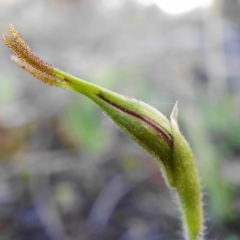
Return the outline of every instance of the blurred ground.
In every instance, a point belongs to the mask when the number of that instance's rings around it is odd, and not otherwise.
[[[19,31],[26,41],[39,56],[55,66],[72,74],[120,93],[140,99],[159,109],[164,114],[169,115],[176,100],[179,101],[181,129],[193,148],[204,185],[207,234],[206,239],[229,240],[240,240],[240,52],[240,2],[236,0],[228,1],[215,1],[211,9],[197,10],[184,15],[174,16],[168,15],[155,6],[144,6],[132,0],[125,1],[87,0],[47,0],[43,1],[25,0],[0,0],[0,33],[8,32],[8,23],[12,23]],[[0,240],[83,240],[138,240],[183,239],[178,213],[155,163],[147,154],[123,135],[92,102],[74,93],[46,86],[25,73],[10,60],[10,52],[1,41],[0,44]]]

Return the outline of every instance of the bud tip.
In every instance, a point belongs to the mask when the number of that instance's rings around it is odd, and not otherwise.
[[[176,124],[177,126],[178,112],[178,102],[177,100],[172,111],[170,117],[171,122]]]

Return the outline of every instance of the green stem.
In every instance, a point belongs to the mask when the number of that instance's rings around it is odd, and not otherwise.
[[[200,181],[194,160],[192,152],[189,145],[185,139],[180,132],[174,115],[175,109],[171,115],[172,131],[173,132],[174,146],[173,153],[175,161],[175,166],[176,186],[182,218],[183,223],[185,232],[185,236],[187,240],[203,240],[204,220],[204,216],[201,189]]]

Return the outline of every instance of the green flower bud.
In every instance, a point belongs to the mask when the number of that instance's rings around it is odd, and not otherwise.
[[[200,182],[191,149],[179,130],[177,123],[177,116],[178,112],[176,103],[170,118],[170,121],[161,113],[154,108],[138,100],[121,95],[85,81],[70,75],[54,67],[38,58],[34,52],[29,48],[11,24],[10,30],[14,38],[4,35],[3,38],[8,47],[14,52],[16,56],[12,58],[15,62],[35,77],[47,84],[60,87],[80,93],[86,96],[92,100],[105,111],[108,115],[128,136],[142,147],[153,156],[162,171],[169,186],[176,190],[179,200],[187,239],[192,240],[202,239],[201,236],[203,229],[203,211]]]
[[[174,179],[173,158],[172,160],[173,143],[171,125],[168,119],[158,111],[150,106],[138,100],[124,96],[100,87],[78,79],[63,72],[57,69],[55,69],[56,76],[65,81],[69,84],[67,88],[74,91],[79,92],[87,96],[102,108],[108,115],[127,135],[141,146],[154,157],[166,177],[168,183],[171,187],[175,187]]]

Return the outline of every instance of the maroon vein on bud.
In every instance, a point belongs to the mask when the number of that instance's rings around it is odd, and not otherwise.
[[[163,138],[168,144],[171,148],[173,145],[173,139],[159,126],[155,123],[149,119],[137,113],[122,107],[122,106],[117,105],[117,104],[112,102],[104,97],[100,92],[97,96],[114,107],[128,114],[137,118],[156,130]]]

